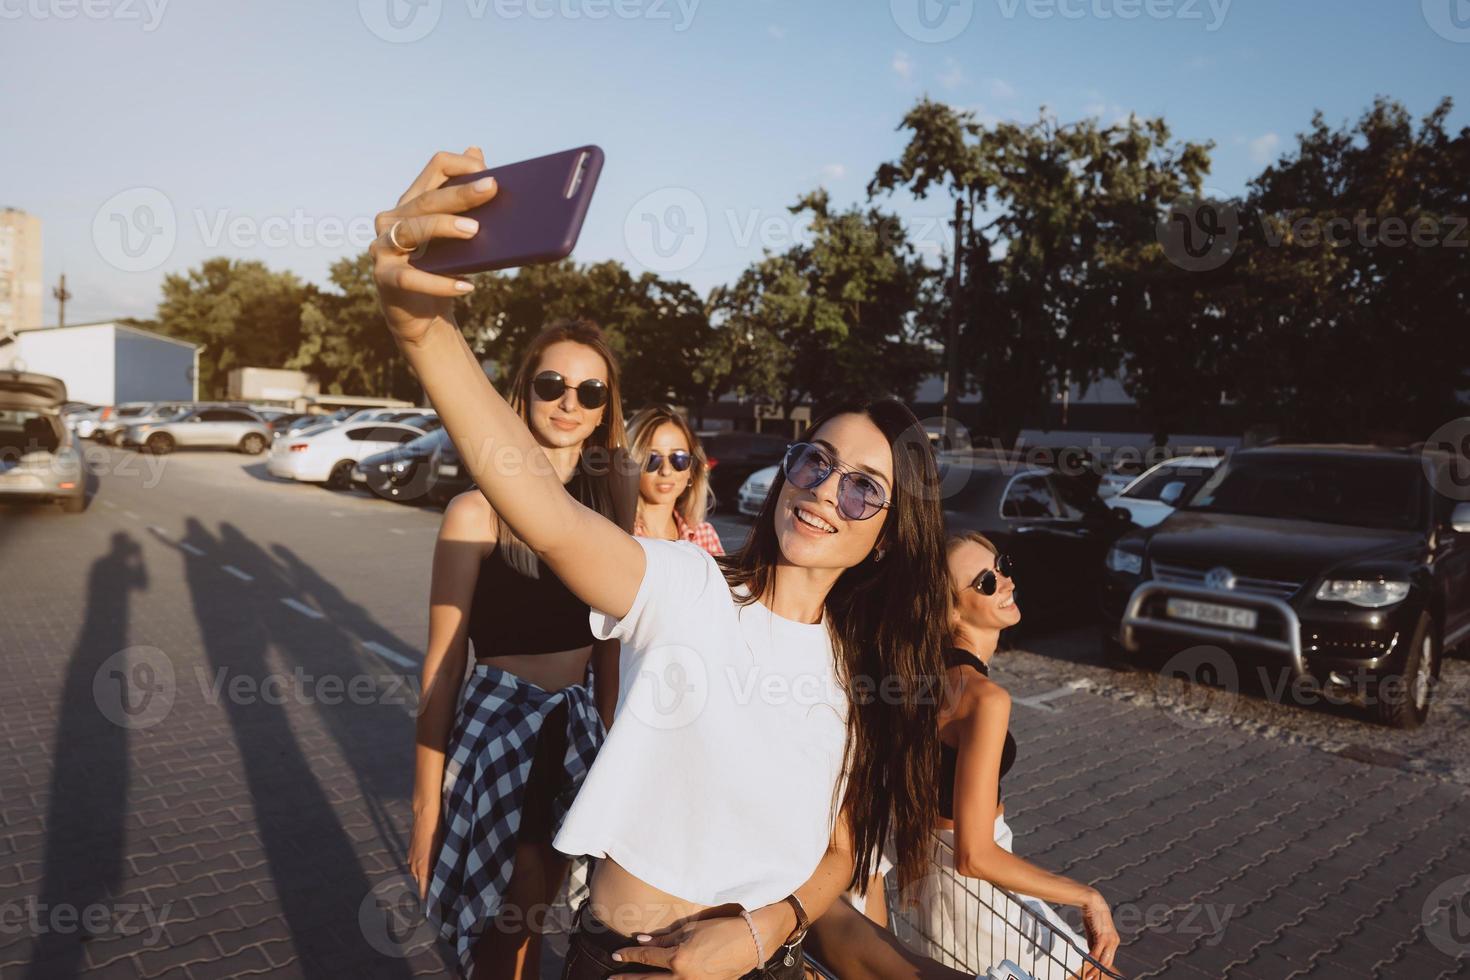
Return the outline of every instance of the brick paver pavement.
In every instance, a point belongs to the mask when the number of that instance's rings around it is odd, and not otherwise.
[[[0,523],[0,819],[0,977],[220,977],[253,974],[309,977],[447,975],[448,956],[414,917],[404,883],[413,754],[411,684],[424,633],[427,569],[437,514],[265,479],[262,464],[231,455],[177,454],[165,463],[108,452],[93,505],[80,517],[45,508],[6,510]],[[1011,654],[998,665],[1019,699],[1013,720],[1021,752],[1005,798],[1019,853],[1098,886],[1113,903],[1125,942],[1120,961],[1130,975],[1172,977],[1470,977],[1470,793],[1459,783],[1367,763],[1232,726],[1202,726],[1148,704],[1059,686],[1070,665],[1033,654]]]

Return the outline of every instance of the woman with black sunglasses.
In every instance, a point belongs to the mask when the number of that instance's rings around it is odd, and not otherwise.
[[[407,260],[420,241],[470,237],[478,225],[458,215],[495,197],[493,179],[446,186],[447,179],[485,169],[482,153],[437,154],[391,210],[378,215],[373,272],[388,325],[493,510],[592,613],[594,633],[623,643],[618,715],[554,843],[561,852],[599,858],[570,945],[563,978],[597,980],[607,977],[800,978],[804,930],[844,889],[860,883],[885,838],[891,835],[901,884],[918,877],[936,814],[937,712],[926,685],[941,669],[944,616],[943,531],[936,466],[922,427],[902,403],[886,400],[843,406],[816,420],[807,444],[792,447],[740,554],[720,562],[690,543],[634,537],[572,496],[547,468],[545,450],[485,377],[453,319],[453,302],[474,284],[417,270]]]
[[[568,860],[550,845],[576,790],[604,739],[604,722],[585,681],[590,656],[597,656],[600,678],[616,679],[616,643],[592,637],[588,606],[571,593],[475,489],[455,497],[446,508],[434,554],[428,647],[423,668],[423,700],[417,724],[416,774],[409,861],[429,918],[456,950],[462,974],[522,979],[539,977],[541,931],[568,869]],[[631,525],[633,499],[630,476],[612,473],[612,455],[625,445],[615,360],[596,325],[584,319],[553,322],[534,339],[510,385],[510,405],[539,449],[542,472],[585,506]],[[466,461],[495,465],[495,445],[458,443]],[[599,680],[597,706],[617,693]]]
[[[1000,783],[1017,759],[1017,744],[1009,729],[1011,698],[989,675],[1001,632],[1020,622],[1011,563],[986,537],[973,532],[950,539],[947,549],[952,601],[945,695],[938,722],[941,745],[940,808],[930,871],[905,897],[894,917],[893,930],[910,948],[941,963],[983,975],[1003,958],[1012,958],[1037,980],[1080,976],[1085,980],[1102,975],[1094,965],[1084,963],[1073,947],[1086,950],[1102,965],[1111,968],[1119,940],[1107,902],[1095,888],[1050,872],[1012,853],[1012,833],[1006,822]],[[1078,938],[1045,902],[1080,907],[1089,941]],[[991,883],[1023,896],[1024,913],[989,887]]]
[[[633,533],[639,536],[691,541],[718,558],[725,554],[718,532],[705,518],[709,503],[709,480],[707,460],[698,437],[682,414],[667,405],[653,405],[640,410],[628,424],[632,458],[641,463],[638,510]]]

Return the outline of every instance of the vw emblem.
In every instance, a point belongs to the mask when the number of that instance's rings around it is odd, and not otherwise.
[[[1218,590],[1233,590],[1236,583],[1236,576],[1226,567],[1216,567],[1207,572],[1204,578],[1204,583],[1207,588]]]

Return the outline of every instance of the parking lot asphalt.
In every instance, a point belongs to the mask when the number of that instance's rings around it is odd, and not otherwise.
[[[414,915],[404,859],[411,817],[413,688],[426,630],[426,594],[437,512],[277,481],[264,474],[264,461],[227,453],[179,453],[163,459],[92,450],[96,486],[87,513],[69,517],[54,507],[12,507],[0,515],[0,733],[8,747],[0,766],[0,977],[448,976],[449,955]],[[1350,708],[1273,705],[1257,692],[1211,692],[1100,663],[1088,628],[1033,635],[998,658],[996,674],[1013,690],[1019,757],[1005,790],[1018,853],[1097,886],[1112,903],[1125,942],[1119,962],[1127,975],[1158,977],[1470,977],[1470,780],[1466,755],[1468,664],[1450,660],[1435,716],[1422,732],[1394,734],[1359,720]],[[719,521],[728,548],[737,545],[747,523]]]

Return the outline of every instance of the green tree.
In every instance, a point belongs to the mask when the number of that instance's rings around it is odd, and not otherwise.
[[[709,400],[711,385],[702,366],[712,336],[705,304],[688,284],[663,279],[649,272],[635,277],[619,262],[608,261],[585,266],[564,262],[523,268],[512,274],[486,274],[476,277],[476,290],[464,300],[460,321],[481,357],[494,361],[502,378],[511,375],[535,335],[550,321],[570,317],[587,317],[601,325],[620,363],[625,404],[631,407],[667,400],[700,408]]]
[[[1230,364],[1237,395],[1252,419],[1290,422],[1283,428],[1300,437],[1360,439],[1372,434],[1423,437],[1463,410],[1456,395],[1467,386],[1470,341],[1463,317],[1470,291],[1470,236],[1465,223],[1470,211],[1470,128],[1448,133],[1445,124],[1453,104],[1446,98],[1417,124],[1400,103],[1381,97],[1352,125],[1333,129],[1318,112],[1295,146],[1256,178],[1246,199],[1238,274],[1251,285],[1229,303],[1229,314],[1241,323],[1242,339]]]
[[[1196,425],[1218,407],[1225,382],[1224,363],[1233,340],[1229,322],[1222,314],[1220,299],[1241,287],[1231,267],[1211,268],[1179,265],[1166,222],[1179,207],[1201,202],[1202,182],[1210,167],[1209,144],[1175,143],[1163,119],[1141,121],[1132,117],[1126,123],[1104,128],[1085,123],[1075,131],[1080,157],[1088,161],[1082,189],[1081,205],[1091,217],[1081,236],[1081,254],[1088,280],[1079,297],[1076,316],[1098,323],[1100,329],[1077,332],[1068,371],[1084,377],[1120,370],[1124,389],[1137,402],[1159,445],[1183,425]]]
[[[395,397],[417,402],[423,394],[384,326],[372,275],[372,258],[366,253],[339,260],[330,268],[330,280],[336,291],[312,291],[300,308],[300,345],[294,354],[284,364],[314,374],[328,393]]]
[[[968,308],[959,295],[962,270],[968,268],[971,275],[991,282],[986,266],[991,250],[985,231],[976,226],[977,208],[985,202],[994,179],[993,169],[986,155],[985,131],[972,114],[924,98],[905,115],[898,128],[912,133],[898,161],[881,164],[868,187],[869,196],[904,188],[921,200],[937,189],[953,200],[955,245],[948,250],[944,304],[933,310],[935,318],[919,327],[944,349],[944,409],[946,417],[955,418],[959,396],[967,388],[962,336],[967,328],[973,333],[977,308]]]
[[[897,218],[874,209],[833,211],[825,190],[803,196],[789,211],[810,220],[810,239],[780,255],[768,256],[745,271],[732,287],[716,290],[711,299],[721,336],[715,345],[729,371],[728,390],[790,410],[797,402],[889,394],[908,399],[934,362],[919,337],[920,311],[932,303],[933,274],[920,261]]]
[[[1044,111],[1035,122],[983,126],[969,113],[924,99],[903,119],[911,137],[899,160],[879,166],[869,193],[904,189],[921,198],[940,187],[959,205],[961,286],[948,294],[931,323],[956,322],[963,383],[981,391],[980,426],[1009,444],[1026,421],[1044,408],[1052,391],[1068,383],[1087,384],[1128,365],[1136,348],[1145,355],[1131,366],[1140,373],[1135,390],[1147,399],[1162,391],[1171,375],[1153,369],[1149,356],[1161,330],[1174,322],[1145,274],[1165,272],[1155,232],[1160,211],[1185,188],[1197,186],[1208,165],[1208,145],[1174,144],[1162,119],[1103,126],[1090,119],[1063,125]]]
[[[224,398],[229,370],[246,366],[281,367],[294,355],[301,342],[301,306],[313,290],[290,273],[274,272],[258,261],[243,261],[217,257],[183,274],[167,274],[157,315],[150,328],[174,337],[206,346],[200,357],[200,392],[203,397]]]

